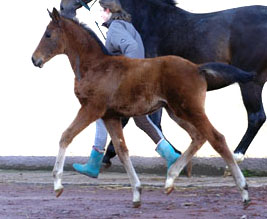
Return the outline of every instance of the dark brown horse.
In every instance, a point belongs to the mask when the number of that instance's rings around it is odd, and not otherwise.
[[[176,6],[176,0],[119,0],[122,6],[132,17],[132,22],[134,26],[140,34],[144,43],[146,53],[146,57],[153,57],[167,55],[177,55],[187,59],[195,63],[201,63],[218,61],[230,64],[247,71],[253,71],[257,73],[256,79],[249,83],[243,84],[239,84],[241,91],[243,102],[247,112],[248,120],[248,124],[247,129],[239,144],[234,151],[235,159],[241,163],[247,150],[257,133],[265,122],[266,118],[262,101],[262,90],[267,79],[267,49],[265,49],[267,44],[267,6],[251,6],[235,8],[211,13],[203,13],[201,14],[191,13]],[[60,6],[62,15],[72,18],[76,16],[76,10],[93,0],[61,0]],[[208,90],[213,90],[218,88],[209,85],[208,83]],[[113,0],[104,0],[107,1],[115,1]]]
[[[132,165],[122,132],[120,117],[129,117],[147,114],[164,107],[174,121],[192,131],[192,141],[189,147],[181,157],[170,168],[168,172],[165,187],[167,193],[172,192],[174,185],[174,181],[186,164],[207,139],[212,146],[224,159],[229,166],[236,183],[241,192],[243,202],[247,204],[249,200],[246,181],[227,146],[224,136],[212,126],[205,113],[204,104],[208,80],[216,81],[218,86],[224,86],[226,76],[230,83],[238,82],[242,83],[252,79],[252,75],[229,65],[217,63],[211,63],[199,65],[193,63],[180,57],[170,56],[146,59],[132,59],[122,56],[111,56],[94,33],[89,29],[72,20],[62,17],[55,8],[50,15],[52,19],[47,28],[37,48],[32,57],[33,62],[35,66],[41,67],[57,54],[67,54],[75,75],[75,93],[81,104],[78,114],[74,120],[61,137],[59,153],[53,170],[54,182],[54,189],[58,197],[63,191],[63,187],[61,183],[66,149],[76,135],[97,119],[102,118],[111,137],[118,155],[129,176],[133,191],[133,202],[136,207],[141,204],[141,184]]]

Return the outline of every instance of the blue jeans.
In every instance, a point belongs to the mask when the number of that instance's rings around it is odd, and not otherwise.
[[[162,131],[161,125],[162,109],[162,108],[157,111],[149,115],[149,117],[156,126]]]

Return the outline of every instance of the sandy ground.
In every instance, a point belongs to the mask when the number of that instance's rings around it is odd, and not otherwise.
[[[99,180],[93,179],[71,172],[65,172],[63,183],[65,187],[63,194],[57,199],[53,191],[51,172],[41,171],[0,171],[0,218],[10,219],[31,218],[188,218],[192,219],[223,218],[227,219],[236,218],[267,218],[267,191],[266,178],[248,178],[248,182],[250,189],[251,205],[246,209],[243,208],[239,191],[235,186],[231,177],[226,178],[218,177],[196,177],[190,178],[182,177],[176,181],[176,189],[168,197],[163,191],[164,177],[149,174],[145,175],[141,174],[140,178],[143,183],[142,202],[141,207],[136,209],[132,207],[132,194],[126,174],[114,174],[106,173],[101,175]]]
[[[170,196],[166,196],[160,188],[145,188],[143,193],[142,206],[137,209],[133,208],[131,202],[131,192],[130,188],[120,187],[122,186],[112,187],[106,186],[101,188],[92,186],[70,185],[67,186],[61,198],[56,199],[50,186],[46,185],[6,184],[0,183],[0,206],[1,204],[0,218],[21,218],[192,218],[226,218],[267,218],[267,212],[266,208],[267,198],[267,192],[266,187],[253,188],[249,190],[253,198],[251,205],[245,211],[240,200],[240,195],[236,188],[230,187],[209,187],[201,188],[197,187],[176,189]]]

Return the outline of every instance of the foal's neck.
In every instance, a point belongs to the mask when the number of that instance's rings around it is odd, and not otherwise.
[[[66,48],[65,52],[69,59],[76,78],[79,82],[85,75],[86,71],[91,66],[91,63],[97,62],[102,59],[105,54],[104,53],[101,48],[101,45],[93,38],[89,32],[78,24],[72,23],[71,25],[69,24],[65,25]],[[69,21],[67,22],[73,22]]]

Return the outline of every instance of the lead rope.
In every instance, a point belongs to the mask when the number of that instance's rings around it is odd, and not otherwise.
[[[86,9],[90,11],[90,7],[85,3],[84,4],[83,0],[79,0],[80,4],[86,8]],[[98,22],[95,21],[95,23],[97,27],[102,35],[104,39],[105,41],[106,39],[106,38],[103,33],[99,26]],[[97,0],[95,0],[91,6],[91,9],[92,7],[95,3]]]

